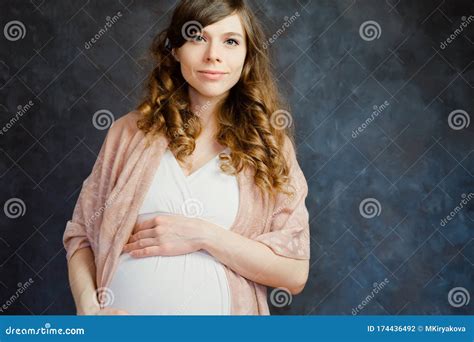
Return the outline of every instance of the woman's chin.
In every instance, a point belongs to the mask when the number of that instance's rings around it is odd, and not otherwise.
[[[211,98],[220,97],[224,96],[227,92],[227,90],[223,90],[222,87],[219,87],[219,89],[212,89],[215,87],[203,87],[201,88],[195,88],[200,95],[204,97]]]

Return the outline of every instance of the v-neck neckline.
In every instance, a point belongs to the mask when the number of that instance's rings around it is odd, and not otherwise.
[[[226,152],[229,148],[227,147],[215,155],[200,167],[192,172],[191,174],[187,175],[186,176],[184,172],[178,161],[172,151],[168,148],[168,151],[171,155],[171,157],[183,178],[187,180],[193,177],[197,174],[199,173],[217,158],[218,158],[220,154]]]

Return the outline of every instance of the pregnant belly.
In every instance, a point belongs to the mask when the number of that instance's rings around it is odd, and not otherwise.
[[[127,253],[123,253],[120,257],[116,271],[109,286],[110,296],[108,306],[125,310],[131,314],[140,315],[230,315],[230,293],[223,265],[205,251],[199,251],[193,253],[176,256],[157,256],[142,258],[133,258]]]

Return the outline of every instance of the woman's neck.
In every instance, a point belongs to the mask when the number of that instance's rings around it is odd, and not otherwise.
[[[193,88],[189,86],[189,96],[191,109],[194,114],[200,119],[202,130],[199,138],[213,137],[217,131],[218,127],[217,122],[217,113],[221,101],[228,94],[223,94],[222,96],[212,97],[206,97],[199,93]]]

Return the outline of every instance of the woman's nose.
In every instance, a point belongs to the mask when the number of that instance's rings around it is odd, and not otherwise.
[[[207,62],[221,62],[222,60],[221,56],[220,58],[220,53],[218,47],[213,44],[209,44],[207,49],[205,58]]]

